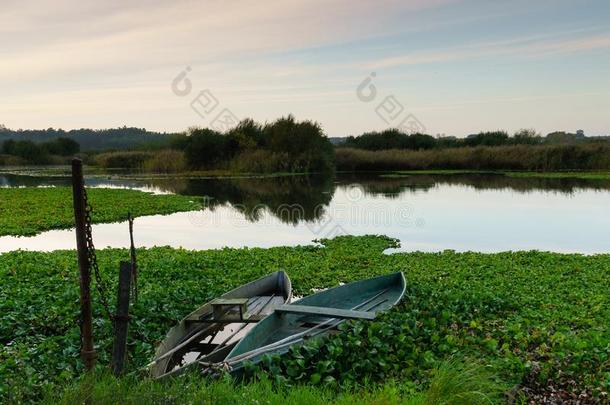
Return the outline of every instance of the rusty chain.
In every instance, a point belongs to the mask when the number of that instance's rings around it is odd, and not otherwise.
[[[89,268],[93,270],[95,276],[97,289],[101,299],[101,301],[109,320],[114,323],[114,316],[111,311],[107,296],[109,290],[103,280],[98,266],[96,253],[92,235],[92,221],[91,214],[93,210],[88,200],[86,189],[83,188],[83,194],[85,206],[85,223],[86,227],[85,231],[86,235],[87,253],[87,259]]]

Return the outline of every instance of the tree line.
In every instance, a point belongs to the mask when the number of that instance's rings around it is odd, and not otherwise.
[[[208,128],[194,128],[189,130],[187,134],[173,136],[170,145],[171,149],[182,150],[188,167],[192,169],[203,169],[226,168],[241,172],[279,172],[304,173],[328,171],[334,169],[334,148],[318,123],[310,121],[296,121],[293,115],[277,119],[270,123],[260,124],[251,119],[245,119],[232,129],[223,134]]]
[[[50,141],[40,143],[36,143],[30,140],[16,140],[10,139],[2,142],[0,152],[5,155],[14,156],[23,159],[26,163],[39,164],[46,164],[52,162],[51,156],[72,156],[80,151],[80,145],[72,139],[68,138],[58,138]]]
[[[49,142],[59,138],[69,138],[78,143],[83,151],[95,151],[146,147],[166,144],[172,134],[163,133],[148,131],[146,129],[122,126],[124,127],[97,130],[91,129],[81,129],[67,130],[50,128],[41,130],[12,130],[0,124],[0,145],[3,141],[10,140],[31,141],[37,143]]]
[[[505,131],[491,131],[470,135],[465,138],[459,138],[451,136],[435,137],[425,134],[407,134],[397,129],[389,129],[379,132],[368,132],[358,136],[348,136],[341,146],[374,151],[395,149],[416,150],[424,150],[483,146],[492,146],[560,144],[571,144],[595,142],[609,142],[608,137],[598,137],[588,138],[581,133],[553,132],[544,137],[532,129],[521,129],[511,136]]]

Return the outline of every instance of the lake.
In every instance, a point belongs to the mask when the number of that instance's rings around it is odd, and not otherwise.
[[[401,251],[440,251],[444,250],[494,252],[512,250],[545,250],[559,252],[604,253],[610,249],[610,180],[514,178],[496,174],[413,175],[400,177],[376,174],[338,174],[334,177],[308,176],[291,176],[247,178],[140,178],[128,175],[110,174],[86,177],[88,187],[123,187],[159,193],[175,193],[205,197],[205,206],[201,211],[137,218],[135,222],[135,239],[138,246],[170,246],[197,249],[228,247],[266,247],[284,245],[310,244],[313,240],[341,235],[383,234],[401,240]],[[74,232],[70,230],[46,232],[33,237],[0,237],[0,253],[18,249],[47,251],[75,248]],[[51,175],[36,171],[26,174],[0,172],[0,187],[69,186],[71,180],[60,172]],[[129,243],[127,225],[123,223],[94,225],[93,231],[96,247],[127,247]]]

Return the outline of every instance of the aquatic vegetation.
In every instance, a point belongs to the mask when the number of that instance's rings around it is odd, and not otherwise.
[[[466,363],[480,364],[506,387],[517,385],[516,393],[529,389],[538,391],[552,382],[556,389],[583,391],[599,396],[610,387],[610,294],[610,255],[559,254],[531,251],[490,254],[452,252],[383,254],[383,250],[396,245],[396,240],[379,236],[343,237],[322,241],[324,246],[311,246],[193,251],[165,247],[139,250],[139,301],[132,309],[133,318],[130,327],[128,371],[135,374],[151,360],[155,346],[173,324],[201,304],[227,290],[280,268],[288,271],[297,295],[311,294],[312,290],[386,273],[404,270],[409,290],[402,304],[373,322],[350,322],[345,325],[344,333],[307,343],[282,359],[269,358],[266,368],[271,380],[295,386],[310,384],[340,391],[395,380],[415,393],[433,386],[433,374],[447,359],[463,358]],[[78,298],[78,276],[75,251],[61,251],[49,253],[11,252],[0,256],[0,401],[40,399],[44,391],[69,384],[83,371],[79,358]],[[109,364],[113,330],[101,307],[98,293],[94,290],[94,330],[100,370]],[[98,252],[101,271],[111,285],[116,285],[119,261],[130,257],[126,249],[105,249]]]
[[[54,229],[66,229],[74,226],[72,191],[70,187],[55,187],[51,188],[0,188],[0,236],[6,235],[25,236],[34,235],[43,231]],[[195,210],[201,207],[200,199],[196,197],[173,195],[154,195],[141,191],[121,189],[98,189],[94,188],[88,190],[89,199],[94,208],[92,219],[94,223],[116,222],[126,220],[129,211],[134,216],[161,214],[167,214],[175,212]]]

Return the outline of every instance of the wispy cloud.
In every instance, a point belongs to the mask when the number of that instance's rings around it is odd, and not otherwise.
[[[476,44],[429,51],[417,51],[397,56],[392,56],[373,61],[365,64],[367,69],[374,69],[413,65],[456,61],[475,58],[488,58],[500,56],[510,56],[532,58],[537,58],[559,54],[568,54],[597,49],[610,48],[610,33],[602,33],[574,39],[567,39],[563,36],[548,39],[547,36],[540,36],[520,38],[493,42],[481,42]]]
[[[493,113],[511,115],[524,103],[535,102],[539,94],[554,94],[555,88],[536,87],[540,81],[528,75],[539,67],[526,71],[528,62],[579,54],[579,71],[565,73],[562,85],[572,91],[609,93],[606,70],[610,67],[610,57],[599,57],[610,48],[610,31],[592,7],[586,9],[567,1],[508,4],[478,0],[291,0],[275,1],[115,0],[101,2],[90,0],[3,0],[0,15],[0,123],[18,127],[139,125],[162,130],[179,130],[198,123],[186,100],[177,98],[169,91],[169,82],[186,66],[192,66],[191,78],[196,89],[209,88],[239,115],[265,120],[292,112],[321,122],[333,134],[355,133],[375,127],[377,118],[370,106],[357,102],[353,90],[366,73],[377,70],[379,93],[394,92],[415,111],[434,111],[436,115],[425,118],[431,131],[463,130],[456,120],[475,120],[484,104],[474,100],[515,100],[507,110]],[[494,76],[495,60],[508,61],[512,80]],[[607,116],[583,102],[580,109],[596,116],[598,127],[607,122]],[[459,106],[461,116],[443,114],[445,105]],[[560,98],[547,97],[544,103],[568,109]],[[474,67],[484,72],[486,82],[470,72]],[[561,68],[558,63],[550,73],[560,75]],[[527,88],[521,88],[517,80],[529,81]],[[592,5],[604,6],[603,0],[591,0]],[[595,56],[597,64],[585,63]],[[555,23],[554,18],[563,16],[563,21]]]

